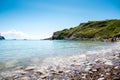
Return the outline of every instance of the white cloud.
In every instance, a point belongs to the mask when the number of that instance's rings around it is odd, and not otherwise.
[[[32,39],[34,37],[32,35],[25,33],[21,31],[18,31],[14,29],[7,31],[0,33],[8,39]]]

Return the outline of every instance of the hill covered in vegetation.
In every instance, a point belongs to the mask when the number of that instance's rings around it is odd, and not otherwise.
[[[116,37],[120,37],[120,20],[114,19],[115,20],[111,20],[97,21],[89,21],[86,23],[82,23],[79,25],[73,28],[61,30],[61,31],[54,32],[52,37],[53,41],[54,39],[57,40],[83,40],[96,39],[94,40],[99,39],[97,40],[111,38]]]

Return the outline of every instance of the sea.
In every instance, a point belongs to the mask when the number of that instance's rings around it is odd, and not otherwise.
[[[120,43],[116,42],[109,42],[93,41],[85,41],[63,40],[1,40],[0,43],[0,71],[1,71],[7,68],[7,69],[12,68],[17,66],[21,66],[36,65],[41,65],[47,58],[51,58],[59,57],[59,59],[65,58],[67,58],[69,56],[85,54],[88,52],[100,52],[102,50],[106,51],[107,50],[113,49],[114,46],[117,50],[117,46],[120,45]],[[55,60],[56,62],[58,59],[58,58]],[[50,62],[50,59],[49,60]]]

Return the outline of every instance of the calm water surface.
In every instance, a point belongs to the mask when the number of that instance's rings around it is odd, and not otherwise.
[[[31,60],[34,59],[35,59],[36,62],[39,59],[43,60],[44,59],[48,57],[61,56],[68,56],[76,54],[83,54],[87,51],[93,51],[97,50],[110,48],[112,46],[117,44],[115,43],[110,43],[95,41],[94,42],[90,41],[78,41],[62,40],[4,40],[0,41],[0,66],[3,65],[6,67],[10,67],[14,65],[25,65],[32,64]],[[34,60],[33,61],[34,63]]]

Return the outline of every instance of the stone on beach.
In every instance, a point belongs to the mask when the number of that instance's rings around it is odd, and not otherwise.
[[[65,73],[70,73],[72,71],[70,70],[66,70]]]
[[[21,77],[20,80],[30,80],[30,78],[28,77]]]
[[[23,66],[19,66],[15,68],[19,70],[20,69],[24,69],[24,67]]]
[[[112,65],[114,64],[110,61],[106,61],[105,64],[108,65]]]
[[[85,69],[85,71],[90,71],[92,68],[92,66],[87,66]]]
[[[20,71],[20,74],[24,75],[28,73],[24,71]]]
[[[59,73],[63,73],[63,71],[61,70],[59,71],[57,72]]]
[[[97,58],[95,61],[97,63],[101,62],[101,60]]]
[[[113,56],[120,58],[120,53],[116,54]]]
[[[106,78],[110,79],[111,77],[111,73],[106,73],[105,76]]]
[[[115,66],[114,69],[119,69],[119,66]]]
[[[95,72],[98,70],[93,68],[92,71]]]
[[[41,75],[42,74],[44,73],[40,70],[35,70],[35,72]]]
[[[101,78],[97,79],[99,80],[105,80],[105,78],[103,77]]]
[[[25,68],[25,72],[26,71],[34,70],[36,68],[32,66],[29,66]]]
[[[82,79],[86,79],[87,74],[82,74]]]
[[[45,79],[49,76],[47,75],[41,75],[40,77],[41,79]]]

